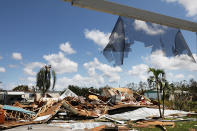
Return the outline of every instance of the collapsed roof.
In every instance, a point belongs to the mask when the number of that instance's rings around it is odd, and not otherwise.
[[[191,57],[194,62],[195,62],[194,58],[180,30],[175,28],[168,27],[155,24],[149,23],[142,21],[132,19],[120,16],[117,21],[109,39],[109,42],[103,51],[103,54],[108,61],[110,62],[114,61],[115,66],[116,65],[122,65],[124,60],[124,58],[128,57],[128,54],[131,50],[130,46],[134,44],[134,40],[135,41],[143,42],[145,47],[151,47],[153,52],[157,50],[162,50],[168,57],[173,56],[184,54],[186,54]]]

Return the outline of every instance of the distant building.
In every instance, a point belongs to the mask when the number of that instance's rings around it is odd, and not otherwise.
[[[42,97],[41,92],[35,92],[37,93],[31,92],[15,91],[1,91],[0,94],[0,104],[6,104],[10,105],[15,103],[16,101],[24,103],[29,103],[34,102],[35,94],[36,96],[36,100],[38,100]],[[60,91],[50,91],[46,93],[49,97],[59,97],[60,95]]]
[[[148,97],[150,99],[157,99],[157,90],[155,89],[151,89],[153,90],[149,90],[145,91],[144,96]],[[161,99],[162,97],[162,93],[159,93],[160,97]]]
[[[25,95],[25,93],[23,92],[9,91],[3,91],[1,92],[0,93],[0,103],[3,104],[12,104],[16,101],[22,101]]]
[[[47,97],[54,97],[55,98],[60,97],[60,93],[62,92],[58,91],[49,91],[47,92],[46,93]],[[42,96],[42,92],[38,91],[36,93],[36,100],[38,101]]]
[[[174,101],[175,100],[177,95],[180,95],[191,96],[191,100],[192,100],[192,96],[190,95],[189,91],[187,91],[175,90],[173,94],[170,94],[169,99],[170,101]]]

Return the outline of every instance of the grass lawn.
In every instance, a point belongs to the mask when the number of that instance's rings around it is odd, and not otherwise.
[[[165,126],[167,130],[168,131],[197,131],[197,122],[195,121],[186,121],[184,122],[175,122],[175,127],[173,128],[169,126]],[[130,128],[132,129],[136,129],[140,131],[161,131],[163,130],[158,127],[154,127],[156,128]]]
[[[186,121],[184,122],[175,122],[175,127],[174,128],[168,127],[165,128],[169,131],[186,131],[190,130],[193,131],[197,131],[197,121]]]
[[[197,131],[197,121],[182,121],[178,122],[175,122],[175,127],[167,126],[164,127],[168,130],[166,131]],[[140,131],[161,131],[163,130],[158,127],[150,128],[152,127],[148,128],[133,128],[130,126],[131,128],[130,129],[136,129]],[[191,118],[192,117],[188,117],[186,118]],[[197,118],[197,117],[193,117],[193,118]],[[185,118],[187,117],[183,117]],[[132,125],[132,123],[130,124]]]

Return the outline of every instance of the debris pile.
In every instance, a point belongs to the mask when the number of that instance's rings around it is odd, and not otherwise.
[[[12,105],[0,105],[0,129],[5,129],[23,125],[43,123],[49,123],[51,122],[50,126],[58,125],[55,121],[63,120],[63,123],[60,122],[63,127],[72,127],[77,125],[74,121],[81,120],[80,121],[88,121],[95,122],[97,126],[91,126],[86,123],[84,127],[90,129],[90,127],[94,130],[98,129],[111,128],[117,129],[121,128],[128,129],[128,126],[125,126],[126,122],[131,121],[135,121],[141,119],[147,120],[144,122],[139,122],[133,125],[133,127],[152,125],[158,124],[159,125],[165,124],[174,126],[173,122],[167,122],[169,123],[161,122],[147,122],[148,119],[155,116],[153,115],[158,115],[157,105],[154,105],[149,99],[144,96],[138,94],[127,88],[103,88],[102,93],[98,94],[90,91],[87,97],[77,96],[75,93],[68,89],[59,97],[53,97],[46,95],[48,97],[41,97],[37,102],[36,100],[32,103],[27,105],[17,102]],[[172,111],[166,111],[166,115],[181,113],[185,115],[189,113],[186,112]]]

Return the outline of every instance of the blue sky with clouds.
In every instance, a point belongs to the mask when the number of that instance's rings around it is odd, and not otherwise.
[[[59,89],[65,88],[68,84],[73,84],[81,86],[94,86],[98,87],[106,85],[106,84],[114,86],[123,86],[130,82],[137,82],[141,80],[146,80],[148,66],[165,69],[166,70],[169,81],[177,81],[185,79],[196,78],[197,65],[187,60],[187,56],[182,56],[175,58],[168,58],[163,56],[162,52],[155,52],[150,54],[151,49],[145,48],[142,43],[138,42],[132,46],[132,51],[129,55],[129,58],[125,59],[124,65],[119,67],[115,67],[105,59],[101,52],[104,47],[107,43],[110,34],[118,17],[114,15],[103,13],[81,8],[71,6],[71,4],[58,0],[28,0],[1,0],[0,3],[0,81],[4,82],[0,86],[6,89],[10,89],[17,85],[22,84],[35,85],[35,75],[42,66],[46,64],[51,64],[57,72],[57,83],[56,88]],[[115,2],[171,16],[192,21],[196,21],[197,11],[197,5],[196,0],[123,0],[110,0]],[[196,37],[195,33],[187,31],[182,31],[192,53],[196,53]]]

